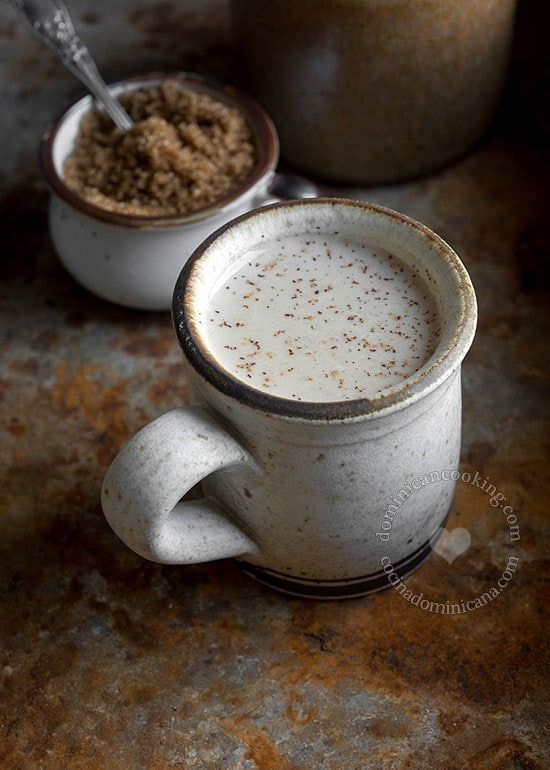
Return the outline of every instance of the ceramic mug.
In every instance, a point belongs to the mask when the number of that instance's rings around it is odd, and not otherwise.
[[[112,93],[118,96],[138,89],[157,85],[168,78],[177,80],[188,88],[239,109],[245,116],[252,130],[258,162],[251,173],[233,192],[214,204],[190,214],[155,217],[126,214],[107,210],[85,200],[73,191],[64,181],[63,166],[75,143],[81,119],[93,106],[92,96],[85,97],[72,106],[44,137],[41,150],[42,170],[51,192],[49,204],[49,231],[52,245],[65,269],[84,287],[102,298],[117,304],[144,310],[170,310],[174,285],[184,261],[209,233],[239,214],[279,198],[312,197],[318,193],[316,186],[298,176],[278,174],[279,145],[277,132],[269,116],[256,101],[232,86],[192,73],[168,73],[136,77],[110,86]]]
[[[461,363],[473,339],[477,316],[475,294],[466,270],[452,248],[428,228],[399,213],[378,206],[350,200],[320,199],[276,204],[247,214],[223,226],[197,249],[180,274],[174,291],[173,316],[176,333],[188,365],[192,404],[171,410],[142,429],[125,445],[108,470],[101,491],[105,517],[119,537],[139,555],[164,564],[187,564],[232,557],[255,578],[290,594],[318,598],[342,598],[362,595],[388,586],[380,561],[388,555],[397,573],[404,577],[430,554],[430,539],[446,519],[453,492],[452,483],[426,485],[407,498],[393,522],[390,542],[380,536],[385,512],[402,485],[433,471],[458,468],[461,430]],[[305,400],[250,385],[245,372],[222,361],[209,324],[217,318],[213,302],[225,279],[259,249],[277,249],[277,238],[319,242],[337,233],[343,244],[358,243],[389,253],[418,277],[440,321],[433,351],[408,375],[364,396]],[[260,302],[253,312],[254,334],[261,335],[264,323],[283,324],[287,313],[262,307]],[[198,500],[181,499],[201,480],[205,497]],[[311,352],[322,343],[314,337],[323,324],[312,322]],[[302,382],[316,380],[304,368]],[[283,278],[282,293],[294,284]]]

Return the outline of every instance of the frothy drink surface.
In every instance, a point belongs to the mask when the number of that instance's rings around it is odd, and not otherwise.
[[[238,378],[252,387],[280,397],[313,402],[345,400],[370,397],[410,376],[422,366],[435,350],[439,333],[439,318],[435,303],[424,282],[413,269],[386,251],[336,236],[304,236],[281,237],[263,244],[243,257],[213,290],[207,314],[206,337],[209,347],[220,364]]]

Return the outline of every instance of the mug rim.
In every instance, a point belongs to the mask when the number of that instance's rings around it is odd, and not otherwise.
[[[384,206],[352,199],[336,198],[318,198],[280,202],[247,212],[218,228],[197,247],[180,272],[174,288],[172,304],[172,318],[178,341],[187,360],[199,375],[219,391],[243,404],[262,411],[290,418],[322,422],[379,416],[402,409],[426,396],[446,380],[461,364],[473,341],[477,320],[477,304],[474,289],[467,270],[453,248],[428,227],[406,215]],[[454,280],[459,306],[455,317],[451,319],[452,333],[442,350],[440,344],[422,367],[397,385],[389,386],[373,396],[339,401],[309,401],[286,398],[252,387],[222,366],[208,349],[193,314],[193,291],[191,287],[197,270],[197,263],[208,255],[227,231],[239,228],[243,222],[259,217],[269,216],[270,211],[311,206],[315,208],[331,206],[352,208],[393,221],[393,227],[411,228],[438,252]]]
[[[54,159],[55,144],[64,125],[70,120],[79,119],[94,106],[93,97],[89,94],[72,103],[48,130],[42,138],[39,157],[42,174],[51,191],[72,208],[97,220],[132,228],[161,228],[181,226],[208,219],[233,204],[259,184],[266,176],[275,171],[279,158],[279,141],[276,129],[269,115],[254,98],[231,84],[192,72],[175,71],[171,72],[155,72],[131,77],[108,85],[109,89],[116,95],[172,79],[177,80],[239,109],[245,116],[254,136],[255,148],[259,157],[251,173],[232,191],[208,206],[187,214],[176,214],[160,216],[151,216],[118,212],[109,210],[87,201],[66,184],[62,175],[58,173]]]

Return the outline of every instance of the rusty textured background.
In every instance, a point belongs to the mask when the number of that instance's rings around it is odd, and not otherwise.
[[[464,433],[462,470],[487,476],[517,514],[522,537],[512,544],[502,512],[473,484],[459,483],[449,525],[468,528],[473,545],[450,565],[435,553],[406,583],[416,593],[441,602],[467,600],[493,587],[513,554],[520,560],[512,579],[494,602],[468,614],[445,616],[421,610],[390,590],[361,600],[327,603],[289,598],[258,585],[229,561],[183,569],[146,563],[123,546],[103,521],[98,491],[106,468],[123,441],[150,419],[186,399],[185,373],[168,314],[139,313],[103,303],[76,285],[61,268],[47,241],[46,192],[37,163],[37,145],[46,126],[83,90],[55,59],[20,27],[10,6],[0,5],[0,768],[23,770],[163,768],[330,769],[473,768],[477,770],[539,770],[550,765],[547,737],[548,677],[545,616],[545,515],[548,509],[548,261],[550,221],[548,199],[547,25],[538,2],[520,1],[516,46],[507,94],[497,122],[490,134],[459,163],[414,183],[362,190],[331,190],[396,207],[430,225],[456,248],[472,275],[480,303],[479,331],[464,367]],[[188,69],[228,79],[234,78],[227,2],[72,1],[69,7],[108,81],[156,69]]]

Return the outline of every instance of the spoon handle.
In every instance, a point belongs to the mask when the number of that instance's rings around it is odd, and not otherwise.
[[[133,126],[133,122],[116,98],[112,96],[99,73],[94,61],[87,48],[76,33],[74,26],[67,9],[61,0],[10,0],[25,26],[54,52],[68,69],[81,81],[103,106],[115,124],[123,130],[127,130]]]

